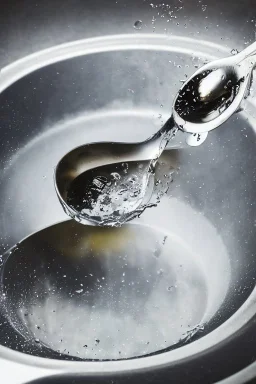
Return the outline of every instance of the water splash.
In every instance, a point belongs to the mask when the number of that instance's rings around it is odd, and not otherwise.
[[[186,343],[190,341],[198,332],[202,332],[203,331],[205,327],[204,324],[198,324],[191,329],[184,333],[182,339],[181,337],[181,341],[185,342]]]

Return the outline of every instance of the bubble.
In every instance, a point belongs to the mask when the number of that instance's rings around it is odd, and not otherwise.
[[[140,30],[142,27],[142,21],[141,20],[137,20],[136,22],[135,20],[134,27],[135,29]]]

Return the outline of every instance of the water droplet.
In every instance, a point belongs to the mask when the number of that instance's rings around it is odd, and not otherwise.
[[[240,52],[236,49],[232,49],[231,52],[232,55],[235,55],[239,53]]]
[[[156,258],[160,258],[159,257],[161,254],[161,248],[159,247],[157,247],[154,251],[153,253]]]
[[[166,241],[167,237],[168,236],[164,236],[162,244],[164,245]]]
[[[228,105],[224,104],[223,105],[219,107],[219,112],[220,114],[224,112],[226,110],[227,106]]]
[[[120,180],[121,178],[120,174],[116,172],[112,172],[110,175],[116,180]]]
[[[135,29],[140,30],[142,27],[142,21],[141,20],[137,20],[136,22],[135,20],[134,27]]]
[[[136,183],[138,179],[137,175],[134,175],[132,176],[127,180],[131,183],[134,184]]]

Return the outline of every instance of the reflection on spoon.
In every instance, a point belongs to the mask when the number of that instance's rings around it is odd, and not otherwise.
[[[150,204],[150,200],[154,190],[155,178],[155,166],[159,157],[169,140],[174,137],[177,130],[171,117],[161,130],[144,142],[136,143],[92,143],[76,148],[64,156],[58,164],[55,173],[55,186],[60,201],[66,213],[79,222],[86,224],[90,222],[99,225],[119,226],[137,216]],[[188,136],[180,132],[180,136]]]
[[[256,43],[253,44],[238,54],[222,59],[216,60],[205,65],[196,71],[183,85],[175,98],[173,112],[175,123],[184,131],[196,134],[201,133],[208,132],[218,127],[222,124],[234,113],[239,110],[240,105],[244,98],[248,96],[252,78],[252,72],[256,63]]]

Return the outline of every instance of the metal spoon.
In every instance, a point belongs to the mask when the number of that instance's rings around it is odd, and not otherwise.
[[[66,213],[77,221],[86,224],[93,222],[98,225],[107,225],[118,226],[138,215],[144,210],[150,199],[154,188],[154,166],[169,140],[173,137],[178,130],[171,117],[160,131],[144,142],[134,143],[126,143],[104,142],[86,144],[73,150],[64,156],[57,165],[55,172],[55,185],[58,197]],[[184,138],[189,135],[180,131],[180,135]]]
[[[108,142],[87,144],[73,150],[64,156],[57,165],[55,173],[55,185],[58,197],[66,213],[79,222],[86,224],[93,222],[97,225],[105,225],[118,226],[138,215],[147,207],[154,188],[154,167],[159,157],[169,141],[176,136],[182,137],[189,146],[200,145],[206,138],[209,131],[217,127],[227,120],[239,107],[242,100],[247,95],[251,80],[251,75],[255,62],[253,55],[256,48],[256,43],[240,53],[231,57],[215,61],[204,66],[195,73],[183,86],[176,97],[173,106],[173,114],[161,129],[146,141],[138,143],[118,143]]]

